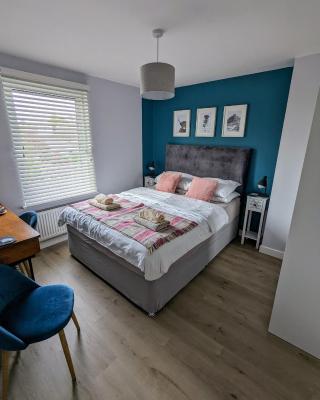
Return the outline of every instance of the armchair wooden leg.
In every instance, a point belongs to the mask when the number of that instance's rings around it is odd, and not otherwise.
[[[27,261],[23,261],[24,268],[27,273],[27,275],[30,279],[31,275],[31,272],[28,264]]]
[[[8,394],[9,374],[9,367],[8,369],[9,363],[9,353],[6,351],[1,350],[2,362],[2,400],[7,400]]]
[[[33,267],[31,257],[30,259],[29,257],[28,262],[30,273],[30,275],[31,279],[35,281],[35,277]]]
[[[76,377],[75,373],[71,356],[69,348],[66,337],[63,329],[59,332],[59,336],[63,350],[66,360],[71,376],[73,381],[76,381]]]
[[[72,319],[75,325],[78,332],[79,334],[80,332],[80,326],[78,322],[77,318],[74,312],[72,312]]]
[[[19,265],[19,268],[22,274],[24,274],[24,275],[29,277],[28,272],[25,267],[24,263],[22,261]]]

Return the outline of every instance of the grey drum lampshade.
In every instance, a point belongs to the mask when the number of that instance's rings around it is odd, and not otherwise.
[[[174,66],[166,63],[158,62],[143,64],[140,69],[141,79],[141,86],[140,90],[142,98],[153,100],[164,100],[173,98],[175,95],[175,70]]]

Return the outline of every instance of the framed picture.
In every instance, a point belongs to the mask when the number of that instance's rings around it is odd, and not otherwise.
[[[244,135],[246,119],[247,105],[242,105],[226,106],[224,107],[223,126],[222,133],[222,137],[243,137]]]
[[[216,109],[217,108],[213,107],[211,108],[198,108],[197,111],[196,132],[195,133],[196,138],[197,137],[214,137],[215,127],[216,113]]]
[[[173,133],[174,138],[175,137],[189,137],[190,133],[190,110],[176,110],[178,111],[174,111]]]

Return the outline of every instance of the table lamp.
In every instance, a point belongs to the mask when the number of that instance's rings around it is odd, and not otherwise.
[[[264,176],[258,181],[257,186],[260,190],[264,190],[263,196],[267,196],[267,184],[268,186],[267,176]]]
[[[153,161],[146,163],[146,168],[148,171],[150,176],[154,178],[156,176],[155,169],[156,169],[155,162]]]

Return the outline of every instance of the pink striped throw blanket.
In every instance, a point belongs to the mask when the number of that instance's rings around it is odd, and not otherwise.
[[[125,199],[113,194],[107,196],[112,197],[115,203],[120,204],[120,208],[114,210],[106,211],[96,207],[89,203],[89,200],[82,201],[77,203],[71,204],[72,207],[86,214],[90,215],[99,221],[108,217],[111,216],[115,217],[117,215],[124,214],[136,209],[141,209],[145,205],[142,203],[136,203]]]
[[[166,220],[170,221],[170,225],[166,229],[159,231],[154,231],[146,227],[135,222],[134,217],[138,215],[142,208],[151,208],[149,207],[145,207],[143,203],[135,203],[119,197],[113,194],[114,201],[118,202],[121,206],[120,210],[108,211],[101,210],[89,204],[88,201],[72,204],[73,207],[80,211],[90,215],[97,220],[111,228],[118,231],[127,236],[135,240],[147,248],[150,254],[155,250],[165,244],[195,228],[198,224],[195,222],[179,216],[175,216],[167,213],[163,213]]]

